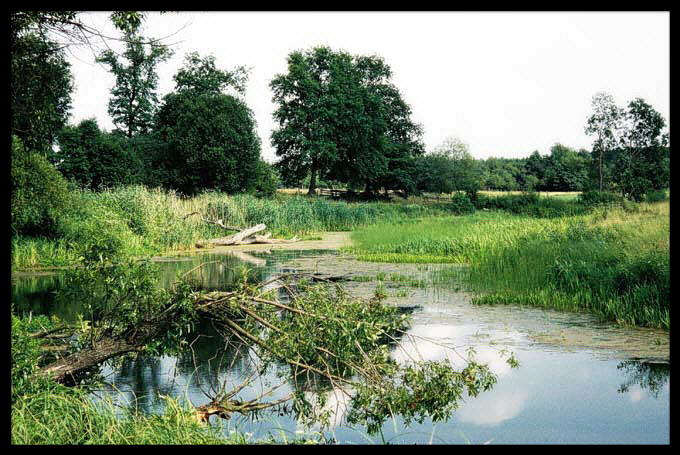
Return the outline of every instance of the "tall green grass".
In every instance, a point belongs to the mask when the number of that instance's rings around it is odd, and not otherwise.
[[[669,203],[629,204],[620,208],[600,207],[589,214],[545,219],[491,212],[464,217],[453,217],[421,220],[413,223],[382,223],[361,229],[352,235],[355,246],[351,249],[361,260],[401,262],[453,262],[470,264],[465,273],[468,283],[481,295],[474,300],[478,303],[503,303],[528,304],[567,310],[585,310],[622,324],[670,328]]]
[[[24,397],[12,406],[11,440],[13,444],[207,444],[244,443],[248,442],[241,433],[229,438],[221,436],[213,426],[200,424],[191,410],[182,406],[175,400],[167,399],[167,409],[165,414],[150,416],[128,414],[123,417],[110,402],[96,404],[78,390],[57,392],[53,391],[45,391]]]
[[[371,203],[350,203],[298,196],[279,196],[272,199],[259,199],[250,195],[230,196],[214,192],[205,193],[193,198],[185,199],[171,191],[148,189],[142,186],[132,186],[99,192],[80,190],[73,194],[76,203],[63,216],[54,238],[28,237],[12,237],[12,267],[16,269],[62,266],[76,264],[81,256],[102,254],[112,258],[158,254],[190,248],[199,240],[226,235],[219,227],[203,222],[200,215],[186,216],[194,212],[213,220],[221,219],[227,225],[244,226],[265,223],[275,236],[303,235],[321,231],[346,231],[381,220],[396,220],[447,213],[442,209],[409,204]]]

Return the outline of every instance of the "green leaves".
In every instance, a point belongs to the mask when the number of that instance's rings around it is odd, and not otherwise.
[[[473,396],[490,389],[496,383],[496,378],[486,366],[469,359],[469,363],[463,370],[457,371],[447,362],[420,361],[394,371],[392,375],[384,377],[382,382],[359,385],[347,418],[349,423],[366,425],[369,433],[376,433],[390,416],[401,416],[407,426],[414,421],[421,423],[428,417],[434,422],[447,419],[456,408],[464,393]]]
[[[119,12],[117,25],[125,31],[126,49],[123,55],[126,61],[122,62],[117,54],[110,50],[106,50],[97,58],[97,62],[107,64],[116,78],[116,83],[112,89],[108,111],[112,118],[115,125],[124,131],[127,137],[150,131],[158,101],[156,93],[158,78],[156,71],[156,66],[170,58],[173,53],[168,47],[154,43],[145,44],[144,39],[137,31],[140,19],[136,12]]]
[[[11,124],[12,134],[19,136],[29,150],[47,155],[51,151],[53,142],[57,133],[67,122],[72,100],[73,79],[70,70],[70,65],[66,59],[64,51],[54,43],[36,34],[25,34],[15,39],[11,51],[11,82],[10,86]]]
[[[281,173],[291,183],[298,182],[311,172],[310,189],[315,186],[317,176],[322,178],[328,175],[351,186],[365,186],[371,192],[381,187],[412,190],[413,157],[422,153],[421,128],[410,121],[411,108],[403,101],[398,90],[389,81],[391,71],[381,58],[376,56],[354,56],[342,51],[334,51],[327,47],[317,47],[304,52],[296,51],[288,56],[288,73],[275,76],[270,85],[274,93],[273,101],[279,105],[273,116],[280,127],[272,133],[272,141],[276,147]]]

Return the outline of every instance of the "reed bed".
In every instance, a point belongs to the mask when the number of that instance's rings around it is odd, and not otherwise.
[[[479,213],[469,216],[424,219],[414,223],[382,223],[360,229],[352,235],[355,246],[350,250],[363,260],[392,262],[422,262],[465,263],[470,266],[460,269],[471,288],[477,292],[476,303],[498,303],[527,304],[572,311],[585,310],[622,324],[670,328],[669,202],[650,204],[629,204],[624,207],[600,207],[585,215],[541,219],[498,212]]]
[[[113,257],[145,256],[192,248],[197,241],[225,235],[220,228],[202,221],[201,216],[186,216],[194,212],[213,220],[221,219],[226,225],[243,226],[265,223],[275,236],[308,236],[315,232],[328,231],[347,231],[382,220],[391,221],[444,214],[444,209],[411,204],[369,203],[348,203],[313,197],[279,195],[271,199],[259,199],[247,194],[231,196],[215,192],[208,192],[192,198],[184,198],[174,192],[158,189],[148,189],[142,186],[131,186],[99,192],[80,190],[75,192],[73,205],[64,216],[58,227],[58,234],[50,238],[16,236],[12,238],[12,268],[17,269],[63,266],[76,264],[81,256],[88,255]]]

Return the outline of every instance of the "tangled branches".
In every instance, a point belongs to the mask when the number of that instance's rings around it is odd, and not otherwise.
[[[122,353],[148,351],[156,353],[188,349],[188,335],[194,334],[194,323],[201,318],[211,321],[224,339],[237,340],[258,359],[258,374],[273,366],[281,370],[281,382],[254,399],[244,400],[238,396],[255,378],[256,374],[230,389],[223,383],[207,394],[211,402],[196,407],[197,419],[206,423],[212,415],[227,419],[234,413],[248,414],[290,402],[298,419],[307,423],[328,421],[329,413],[325,407],[329,392],[342,394],[351,406],[347,415],[347,422],[367,425],[369,432],[376,432],[390,415],[402,415],[407,423],[430,418],[434,421],[448,418],[464,394],[473,396],[494,386],[495,377],[486,365],[478,364],[472,356],[465,357],[466,367],[457,370],[449,361],[434,362],[417,359],[405,364],[397,363],[389,353],[408,337],[409,317],[396,307],[384,304],[379,293],[368,299],[352,296],[338,282],[305,274],[286,274],[256,283],[250,281],[246,272],[228,290],[208,291],[197,289],[184,280],[177,281],[169,291],[154,286],[149,265],[128,264],[124,267],[93,267],[72,273],[69,297],[89,292],[89,318],[81,335],[81,349],[43,368],[40,373],[62,382],[84,370]],[[291,389],[284,397],[270,398],[276,389]]]

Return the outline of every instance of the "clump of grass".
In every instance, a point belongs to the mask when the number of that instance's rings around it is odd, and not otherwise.
[[[235,434],[230,439],[220,435],[216,427],[200,424],[195,415],[188,407],[182,406],[175,400],[166,397],[166,410],[164,414],[150,416],[129,414],[122,416],[110,401],[94,403],[81,390],[45,391],[26,396],[12,406],[12,418],[11,439],[13,444],[210,444],[243,443],[248,442],[242,434]]]

